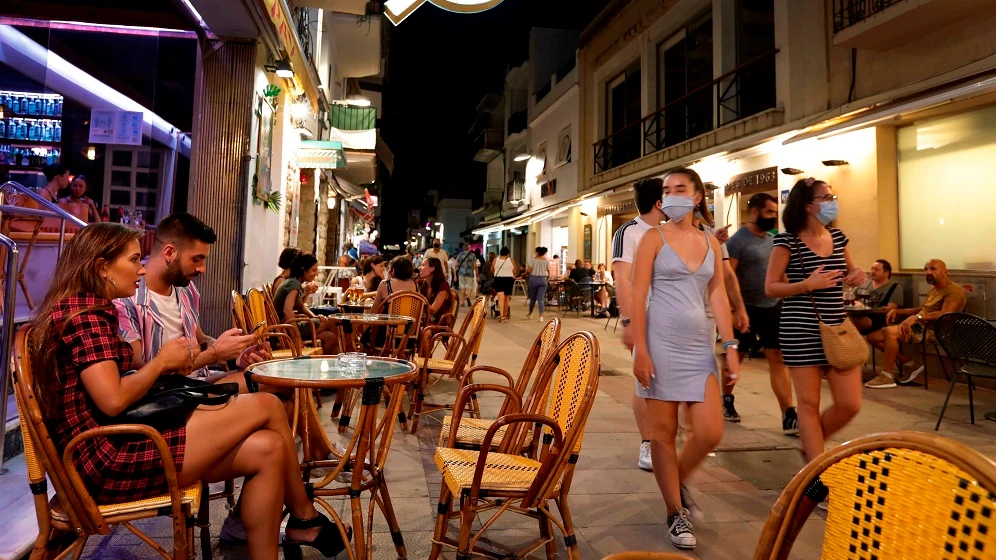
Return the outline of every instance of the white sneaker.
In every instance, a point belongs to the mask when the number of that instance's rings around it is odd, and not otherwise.
[[[532,320],[532,318],[533,318],[531,313],[528,313],[526,317],[527,320]]]
[[[921,374],[925,371],[925,365],[921,365],[913,370],[907,378],[898,381],[898,383],[903,384],[907,384],[913,381]]]
[[[651,451],[651,443],[649,441],[641,443],[638,462],[638,468],[645,471],[652,472],[653,470]]]
[[[692,532],[692,524],[689,519],[689,515],[687,509],[681,509],[676,515],[668,517],[669,525],[669,536],[671,541],[677,548],[684,549],[693,549],[696,545],[696,540]]]
[[[544,323],[545,321],[544,317],[541,314],[539,317],[539,321],[540,323]]]

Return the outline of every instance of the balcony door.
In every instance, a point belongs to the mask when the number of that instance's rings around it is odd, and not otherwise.
[[[736,22],[737,44],[737,64],[740,69],[738,98],[739,106],[735,117],[742,118],[776,106],[775,61],[774,56],[763,56],[772,51],[775,47],[774,0],[737,0]]]
[[[607,134],[610,138],[610,155],[609,168],[640,158],[640,138],[642,133],[639,123],[642,117],[641,92],[642,88],[640,67],[638,63],[612,81],[608,83]]]
[[[670,146],[707,132],[713,129],[713,90],[709,85],[713,79],[713,56],[712,13],[708,12],[690,22],[687,26],[658,45],[659,82],[658,87],[658,107],[664,110],[663,120],[665,145]]]

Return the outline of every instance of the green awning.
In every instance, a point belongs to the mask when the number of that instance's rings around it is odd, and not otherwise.
[[[300,148],[298,154],[298,167],[303,168],[336,169],[342,169],[346,167],[346,159],[342,143],[337,141],[326,141],[306,140],[301,142]]]

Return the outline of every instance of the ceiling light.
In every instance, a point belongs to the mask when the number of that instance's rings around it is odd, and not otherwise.
[[[86,151],[86,158],[89,160],[94,161],[96,158],[96,148],[93,146],[89,146]]]
[[[514,161],[517,162],[525,161],[531,158],[531,155],[527,153],[523,153],[518,155],[514,157]]]
[[[274,70],[277,76],[281,78],[294,78],[294,72],[288,60],[279,60],[274,66]]]
[[[825,166],[838,166],[849,165],[849,162],[845,160],[835,159],[830,160],[825,160],[821,162]]]
[[[781,168],[781,172],[784,174],[789,175],[797,175],[805,173],[803,172],[805,171],[795,168],[788,167],[786,168]]]

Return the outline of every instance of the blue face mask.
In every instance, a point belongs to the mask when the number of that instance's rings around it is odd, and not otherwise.
[[[693,198],[682,195],[673,194],[667,196],[662,199],[662,211],[670,220],[674,221],[681,220],[695,209],[695,204]]]
[[[836,199],[831,201],[825,201],[819,203],[820,210],[816,213],[816,217],[822,224],[826,225],[833,221],[838,216],[838,203]]]

